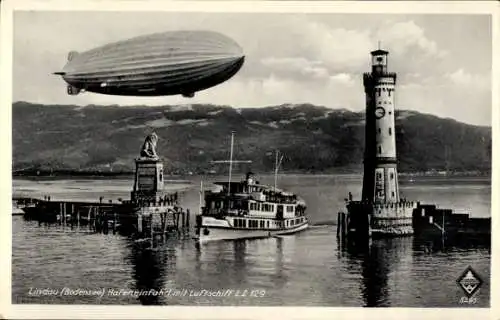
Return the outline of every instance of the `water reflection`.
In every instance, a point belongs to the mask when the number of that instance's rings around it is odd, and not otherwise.
[[[399,299],[395,296],[402,291],[410,294],[406,289],[402,290],[401,287],[407,288],[412,280],[408,278],[413,272],[415,258],[424,255],[434,255],[442,257],[443,253],[448,254],[475,248],[480,249],[488,248],[487,244],[475,242],[468,243],[445,241],[441,239],[425,239],[413,237],[372,240],[362,243],[347,243],[340,246],[341,254],[347,258],[347,267],[353,269],[361,265],[361,272],[360,291],[365,307],[390,307],[392,302]]]
[[[389,278],[399,266],[398,265],[407,258],[411,258],[411,254],[413,239],[408,237],[406,238],[380,239],[362,243],[351,244],[347,244],[342,248],[347,254],[348,264],[361,264],[361,277],[360,290],[364,303],[364,307],[390,307],[390,297],[391,289],[389,284],[390,280]]]
[[[135,281],[133,289],[143,293],[137,297],[141,304],[146,305],[153,305],[166,304],[161,299],[162,295],[148,294],[146,292],[159,292],[163,288],[166,281],[167,269],[171,264],[175,264],[175,247],[168,246],[164,244],[159,244],[153,249],[148,242],[143,243],[130,240],[128,246],[130,253],[128,259],[133,268],[133,272],[132,276]]]

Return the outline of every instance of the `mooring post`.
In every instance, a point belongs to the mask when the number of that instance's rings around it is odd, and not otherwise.
[[[186,228],[190,229],[189,228],[190,226],[190,210],[188,209],[186,209]]]
[[[174,210],[173,213],[173,218],[174,226],[177,230],[178,226],[178,214],[177,210]]]
[[[100,232],[99,219],[99,209],[96,207],[94,211],[94,228],[96,232]]]
[[[154,248],[154,237],[153,220],[153,214],[151,214],[148,220],[149,220],[150,233],[151,239],[151,248]]]
[[[109,230],[109,224],[107,212],[103,211],[101,213],[102,220],[101,220],[103,231],[106,234],[108,234]]]
[[[116,232],[117,216],[116,212],[114,210],[113,215],[113,234],[117,233]]]
[[[80,210],[77,210],[76,215],[77,223],[77,227],[80,228]]]
[[[338,213],[337,220],[337,237],[341,236],[340,235],[341,229],[342,226],[341,225],[341,218],[342,212],[339,211]]]
[[[342,238],[346,238],[345,237],[347,233],[346,226],[346,214],[347,213],[343,212],[341,214],[341,223],[342,229],[341,234]]]
[[[143,229],[142,220],[142,213],[139,213],[137,217],[137,229],[139,233],[142,233]]]
[[[164,212],[162,215],[163,219],[162,218],[163,227],[162,225],[163,229],[163,236],[166,236],[167,226],[167,220],[168,212]]]
[[[59,221],[61,225],[63,222],[63,216],[62,211],[63,211],[62,207],[62,203],[60,203],[59,206]]]
[[[66,209],[66,203],[64,202],[61,203],[62,208],[62,212],[63,222],[65,226],[67,224]]]
[[[186,220],[185,215],[185,211],[183,210],[181,211],[182,215],[182,229],[186,228],[185,227]]]

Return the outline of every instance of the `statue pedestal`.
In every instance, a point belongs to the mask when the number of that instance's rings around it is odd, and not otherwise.
[[[163,172],[163,163],[160,159],[146,158],[139,158],[135,160],[136,163],[135,178],[133,190],[131,194],[131,200],[134,202],[152,202],[154,203],[159,202],[163,194],[164,181]]]

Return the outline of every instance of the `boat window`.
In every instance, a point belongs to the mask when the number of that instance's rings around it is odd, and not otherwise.
[[[293,212],[294,211],[294,207],[292,206],[287,206],[287,212]]]
[[[267,228],[269,228],[269,221],[267,221]]]
[[[246,228],[246,220],[242,220],[242,227],[245,228]]]

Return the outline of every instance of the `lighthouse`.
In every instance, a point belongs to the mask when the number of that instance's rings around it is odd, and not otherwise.
[[[395,104],[396,73],[388,71],[388,60],[389,52],[379,48],[371,52],[371,71],[363,74],[363,82],[366,99],[365,141],[363,182],[360,200],[353,200],[351,192],[345,200],[347,212],[338,212],[337,234],[340,238],[341,243],[368,244],[370,238],[383,238],[416,234],[431,238],[436,235],[440,236],[442,241],[446,238],[451,239],[459,234],[459,238],[468,233],[475,236],[471,227],[465,227],[469,221],[480,221],[463,214],[453,214],[451,209],[439,209],[433,204],[422,204],[417,201],[409,201],[400,196],[398,177],[395,126]],[[490,220],[483,220],[485,230],[490,230],[491,226]],[[489,235],[488,231],[484,234]]]
[[[365,139],[364,170],[364,175],[362,195],[362,200],[377,203],[399,203],[399,196],[396,149],[395,126],[395,95],[396,73],[388,71],[388,51],[378,49],[371,52],[372,71],[364,74],[363,81],[366,97],[366,116]]]
[[[374,236],[381,237],[413,234],[412,220],[413,210],[417,207],[418,203],[400,199],[398,180],[395,126],[395,99],[396,73],[388,71],[388,58],[389,52],[379,49],[371,52],[371,72],[364,73],[363,78],[366,100],[365,146],[363,182],[361,200],[355,201],[349,195],[346,205],[348,212],[345,217],[343,213],[339,213],[339,220],[343,230],[357,239],[365,238]]]

